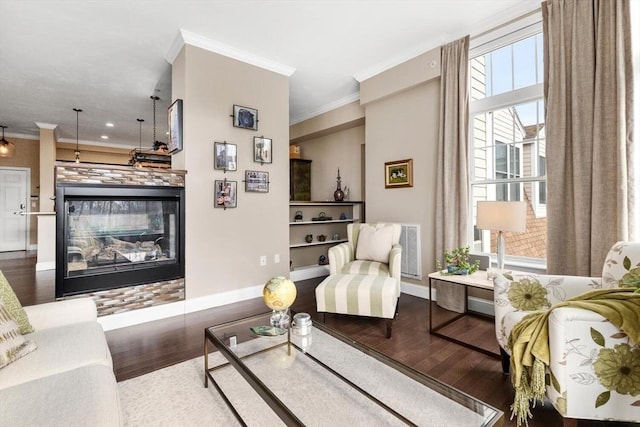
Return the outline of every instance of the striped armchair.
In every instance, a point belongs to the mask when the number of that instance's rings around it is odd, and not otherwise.
[[[399,244],[401,228],[399,224],[356,224],[347,225],[348,242],[340,244],[329,249],[329,258],[330,274],[316,289],[317,311],[324,313],[334,313],[383,318],[387,319],[387,337],[391,336],[391,323],[397,312],[397,304],[400,293],[400,277],[402,248]]]

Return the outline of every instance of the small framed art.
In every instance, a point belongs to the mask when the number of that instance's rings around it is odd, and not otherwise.
[[[245,170],[245,192],[254,192],[265,193],[269,192],[269,172],[261,171]]]
[[[168,109],[168,119],[169,139],[167,148],[169,153],[175,153],[181,151],[183,148],[183,99],[178,99],[171,104],[171,105]]]
[[[234,144],[229,144],[225,142],[214,142],[214,169],[218,170],[231,171],[237,171],[237,146]]]
[[[230,181],[226,180],[215,180],[214,208],[233,208],[237,207],[237,181]]]
[[[233,126],[236,127],[253,130],[258,130],[258,110],[247,107],[237,105],[233,105]]]
[[[254,161],[263,164],[268,163],[272,163],[272,139],[268,138],[260,137],[253,137],[254,157]]]
[[[392,188],[413,187],[413,159],[407,159],[405,160],[393,161],[385,163],[385,188]]]

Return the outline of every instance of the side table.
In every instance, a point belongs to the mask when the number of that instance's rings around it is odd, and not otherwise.
[[[436,280],[464,286],[464,311],[456,316],[437,325],[433,325],[433,310],[430,304],[429,317],[429,330],[431,334],[498,359],[501,358],[500,354],[457,339],[453,337],[445,335],[439,332],[443,328],[460,319],[470,314],[468,310],[468,289],[469,287],[493,291],[493,282],[487,278],[487,271],[481,270],[469,275],[458,275],[444,274],[441,272],[436,272],[429,274],[429,301],[433,303],[432,293],[433,285],[433,281]]]

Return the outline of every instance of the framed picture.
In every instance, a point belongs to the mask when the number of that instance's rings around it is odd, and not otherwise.
[[[385,162],[385,188],[390,188],[413,187],[413,163],[412,159],[406,159],[397,161]]]
[[[269,192],[269,172],[249,170],[245,170],[245,192],[254,192],[265,193]]]
[[[178,99],[171,104],[171,105],[168,109],[168,127],[169,131],[168,152],[173,153],[180,152],[183,148],[183,99]]]
[[[214,142],[214,169],[218,170],[231,171],[237,171],[237,146],[234,144],[229,144],[225,142]]]
[[[254,137],[253,141],[254,151],[254,161],[262,164],[267,163],[272,163],[272,139],[268,138],[260,137]]]
[[[233,126],[246,129],[257,130],[258,128],[258,110],[247,107],[237,105],[233,105]]]
[[[215,185],[214,204],[214,208],[235,208],[237,205],[237,181],[230,181],[226,180],[215,180],[214,185]]]

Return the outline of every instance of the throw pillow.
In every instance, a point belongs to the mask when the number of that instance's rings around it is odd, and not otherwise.
[[[38,347],[34,342],[25,340],[22,334],[20,334],[18,325],[12,318],[2,302],[0,302],[0,368],[5,366],[33,351]]]
[[[20,328],[20,333],[25,334],[33,332],[34,330],[27,317],[26,313],[20,303],[12,288],[3,274],[0,270],[0,301],[5,305],[6,309],[13,320],[17,323]]]
[[[385,225],[377,226],[372,226],[368,224],[361,224],[357,243],[356,256],[356,260],[367,260],[385,263],[389,263],[389,254],[392,248],[393,234],[393,227]]]

